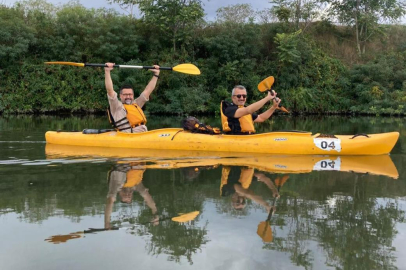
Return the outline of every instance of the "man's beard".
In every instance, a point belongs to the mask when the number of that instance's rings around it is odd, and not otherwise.
[[[128,105],[131,105],[133,100],[131,99],[125,99],[124,103]]]

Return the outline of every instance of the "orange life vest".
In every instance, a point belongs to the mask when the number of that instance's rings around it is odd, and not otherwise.
[[[127,178],[126,182],[123,187],[126,188],[133,187],[137,185],[141,182],[143,178],[143,174],[145,170],[146,169],[130,169],[126,174]]]
[[[230,167],[227,166],[223,166],[222,170],[222,174],[220,186],[220,196],[222,196],[223,188],[223,186],[227,184],[230,171]]]
[[[250,134],[255,133],[255,129],[253,120],[251,114],[249,114],[238,118],[238,119],[241,129],[241,133],[243,133]],[[230,126],[228,118],[223,112],[227,105],[226,102],[222,101],[220,107],[221,117],[223,132],[230,133],[228,132],[233,132],[233,128],[231,127]],[[243,108],[243,106],[238,106],[239,108]]]
[[[248,189],[252,182],[252,181],[254,174],[254,169],[252,168],[241,168],[241,170],[240,177],[238,181],[244,189]],[[220,196],[222,196],[223,188],[223,186],[227,185],[230,172],[231,168],[227,166],[223,166],[222,170],[222,174],[220,186]]]
[[[145,125],[147,122],[147,120],[144,113],[140,106],[134,103],[134,104],[129,105],[125,104],[123,104],[125,109],[127,113],[126,117],[123,118],[116,121],[113,118],[109,107],[108,111],[108,114],[110,123],[111,123],[116,130],[121,131],[134,128],[135,127],[141,125]],[[123,128],[119,128],[127,124],[131,125],[129,126],[131,127]]]
[[[252,181],[254,174],[254,169],[252,168],[242,168],[241,170],[241,174],[239,180],[239,182],[244,189],[248,189],[252,182]]]

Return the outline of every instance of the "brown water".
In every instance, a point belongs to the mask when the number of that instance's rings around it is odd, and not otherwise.
[[[348,134],[399,131],[402,135],[391,155],[383,158],[349,160],[345,158],[328,157],[300,159],[269,156],[255,156],[231,159],[191,160],[184,158],[147,159],[138,157],[136,149],[133,155],[109,155],[108,151],[83,152],[81,148],[73,148],[73,152],[55,155],[45,143],[44,134],[47,130],[77,130],[108,127],[104,117],[23,117],[0,117],[0,269],[248,269],[406,269],[405,177],[406,149],[405,119],[399,118],[346,118],[342,117],[306,118],[275,117],[274,121],[261,126],[261,132],[275,130],[306,130],[325,133]],[[180,126],[180,118],[150,117],[149,128]],[[182,223],[171,219],[196,211],[200,213],[194,218]],[[202,118],[203,122],[219,127],[219,119]],[[250,171],[245,169],[259,164],[263,166]],[[299,170],[299,164],[304,164],[305,170]],[[224,178],[229,167],[230,178]]]

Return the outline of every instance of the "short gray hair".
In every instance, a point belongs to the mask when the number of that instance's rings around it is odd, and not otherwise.
[[[247,92],[246,88],[244,86],[240,85],[236,85],[232,90],[232,96],[234,96],[235,90],[235,89],[239,89],[244,90]]]

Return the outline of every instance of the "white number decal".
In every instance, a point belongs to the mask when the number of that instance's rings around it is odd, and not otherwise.
[[[342,151],[341,150],[341,141],[340,139],[330,138],[314,138],[314,144],[319,148],[326,151],[334,150],[338,152]]]
[[[341,167],[341,160],[339,156],[336,160],[326,159],[327,160],[322,160],[318,162],[314,165],[313,170],[321,171],[325,170],[326,171],[340,171]]]

